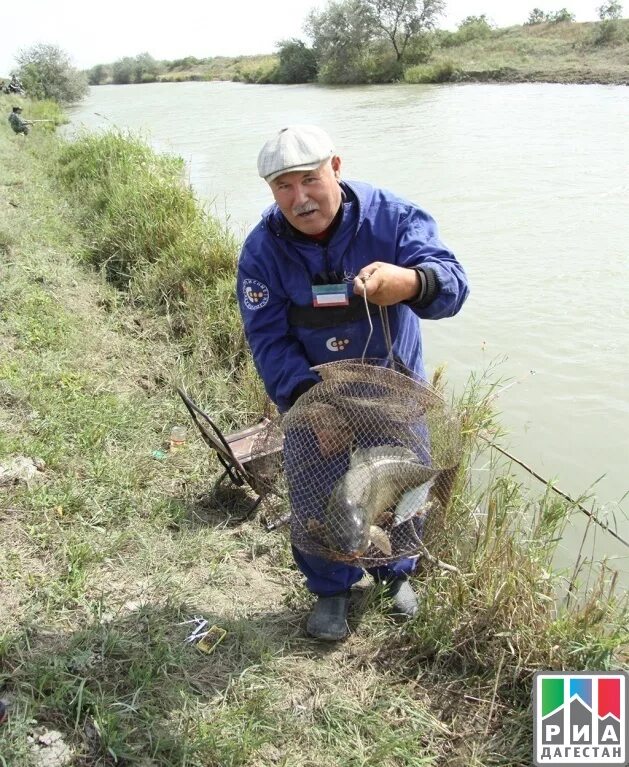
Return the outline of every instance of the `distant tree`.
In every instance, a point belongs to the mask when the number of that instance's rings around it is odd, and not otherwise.
[[[87,75],[89,85],[99,85],[107,81],[111,75],[110,69],[107,65],[99,64],[88,70]]]
[[[538,8],[534,8],[529,14],[529,16],[526,22],[526,25],[534,25],[547,22],[549,19],[548,15],[545,12]]]
[[[124,57],[113,64],[112,77],[114,84],[124,84],[150,82],[154,82],[164,67],[162,63],[157,61],[148,53],[143,53],[133,57]]]
[[[88,84],[86,75],[78,70],[72,65],[69,55],[57,46],[43,43],[38,43],[29,48],[19,51],[16,57],[18,68],[14,72],[22,82],[28,95],[36,99],[51,99],[60,103],[73,103],[82,99],[88,93]]]
[[[486,14],[478,16],[467,16],[458,26],[458,32],[456,33],[457,43],[463,43],[475,39],[487,37],[491,34],[492,26],[488,20]]]
[[[280,62],[276,75],[278,83],[300,83],[311,82],[316,79],[318,69],[315,51],[307,47],[305,43],[298,39],[294,38],[282,41],[277,44]]]
[[[368,54],[368,45],[374,39],[373,20],[362,0],[333,0],[321,11],[313,10],[307,18],[304,28],[307,34],[313,41],[313,45],[319,69],[319,80],[330,83],[351,83],[364,81],[363,63]]]
[[[397,62],[402,60],[410,40],[421,33],[435,28],[438,17],[442,15],[445,9],[445,0],[362,0],[370,13],[375,33],[379,32],[388,39],[394,50]]]
[[[322,11],[311,11],[305,26],[306,33],[311,37],[319,68],[319,80],[330,83],[387,82],[400,78],[404,67],[410,60],[414,61],[428,48],[419,41],[429,31],[435,28],[438,16],[445,10],[445,0],[331,0]]]
[[[596,9],[600,20],[602,21],[611,20],[617,20],[621,18],[623,9],[621,3],[616,0],[609,0],[608,2],[604,3]]]
[[[148,52],[144,52],[135,57],[134,76],[134,82],[138,83],[147,82],[154,82],[159,74],[162,70],[160,63],[155,60]]]
[[[478,16],[471,15],[464,18],[458,25],[458,29],[461,29],[465,27],[477,25],[484,25],[490,28],[492,27],[485,13]]]
[[[203,63],[203,61],[193,56],[188,56],[183,58],[167,62],[164,63],[169,72],[177,69],[190,69]]]
[[[576,18],[574,14],[569,11],[565,8],[563,8],[558,11],[551,13],[548,20],[554,23],[574,22]]]
[[[112,76],[113,82],[116,84],[128,84],[135,81],[135,61],[133,57],[125,57],[113,63]]]

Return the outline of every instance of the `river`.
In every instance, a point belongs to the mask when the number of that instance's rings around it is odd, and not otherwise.
[[[592,494],[600,515],[616,519],[618,533],[629,540],[629,501],[621,499],[629,487],[629,333],[626,296],[629,280],[629,89],[619,86],[533,84],[485,85],[320,87],[316,86],[260,86],[217,82],[93,87],[88,98],[70,111],[72,129],[82,125],[91,130],[115,126],[141,133],[157,148],[184,157],[193,187],[240,236],[244,234],[271,200],[267,185],[256,175],[256,156],[261,145],[275,130],[289,123],[318,123],[332,134],[343,162],[342,175],[384,186],[426,208],[438,220],[442,238],[457,254],[469,274],[472,292],[460,315],[452,319],[424,324],[427,370],[446,362],[448,380],[459,391],[472,372],[479,375],[491,366],[505,386],[518,380],[496,399],[507,434],[501,444],[571,495]],[[629,550],[604,533],[596,535],[596,554],[612,557],[628,583]],[[563,540],[567,559],[573,558],[586,515],[579,515]]]

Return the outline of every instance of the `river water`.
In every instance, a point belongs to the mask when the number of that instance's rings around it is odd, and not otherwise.
[[[420,204],[438,220],[442,239],[455,251],[469,274],[472,292],[461,313],[453,319],[424,323],[427,370],[446,362],[449,382],[459,391],[472,372],[479,375],[491,366],[508,387],[496,400],[507,435],[501,443],[530,466],[574,497],[589,491],[597,501],[599,514],[615,517],[619,534],[629,540],[629,500],[621,501],[629,486],[629,333],[626,296],[629,278],[629,88],[616,86],[535,84],[489,85],[320,87],[316,86],[262,86],[215,82],[97,87],[71,114],[72,128],[106,129],[115,126],[141,133],[159,150],[176,153],[186,159],[190,181],[197,191],[240,236],[244,234],[271,200],[268,188],[256,173],[256,155],[263,142],[277,129],[291,123],[316,123],[330,131],[343,162],[342,175],[382,185]],[[602,531],[595,539],[596,554],[611,556],[629,584],[629,550]],[[572,559],[583,529],[578,518],[564,540],[566,560]]]

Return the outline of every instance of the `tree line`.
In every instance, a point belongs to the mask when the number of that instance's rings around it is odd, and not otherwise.
[[[401,79],[405,70],[428,61],[435,47],[451,47],[491,36],[494,26],[485,14],[468,16],[459,24],[456,32],[437,29],[437,23],[445,10],[445,0],[331,0],[324,9],[311,11],[304,26],[305,35],[313,41],[311,47],[298,38],[278,42],[278,62],[274,69],[261,77],[266,82],[291,83],[316,81],[327,84],[391,82]],[[576,16],[566,8],[550,12],[535,7],[529,15],[525,25],[571,23]],[[608,0],[596,9],[603,24],[613,24],[621,17],[622,7],[618,0]]]
[[[462,20],[456,31],[439,30],[436,25],[446,9],[445,0],[330,0],[322,10],[311,10],[305,21],[304,31],[311,44],[295,37],[277,43],[277,54],[262,65],[234,70],[233,79],[249,82],[286,83],[320,82],[324,84],[387,83],[402,79],[406,70],[429,60],[435,48],[447,48],[491,36],[496,29],[485,14],[469,16]],[[29,96],[36,99],[52,99],[60,103],[78,102],[87,92],[88,86],[111,82],[118,84],[155,82],[166,72],[182,71],[187,73],[212,61],[191,56],[172,61],[157,61],[148,52],[123,58],[111,64],[98,64],[86,72],[79,71],[71,63],[69,56],[57,46],[41,43],[17,53],[17,68],[11,72],[20,78]],[[622,6],[618,0],[605,0],[596,10],[602,23],[596,33],[595,44],[609,44],[618,34],[618,21],[622,15]],[[530,13],[524,25],[572,23],[576,17],[566,7],[556,11],[546,11],[536,7]]]

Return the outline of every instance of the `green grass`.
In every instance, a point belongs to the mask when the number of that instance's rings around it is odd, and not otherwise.
[[[454,81],[504,81],[508,82],[533,81],[629,84],[629,19],[613,22],[610,28],[606,22],[543,24],[532,26],[518,26],[493,30],[488,36],[474,39],[460,45],[435,48],[429,62],[406,69],[403,80],[410,83]]]
[[[472,383],[457,407],[463,419],[465,459],[446,518],[434,519],[427,542],[431,551],[462,570],[459,575],[428,568],[414,580],[423,600],[419,617],[401,628],[386,618],[381,591],[358,588],[348,641],[328,648],[304,638],[303,626],[310,599],[292,565],[287,539],[280,533],[267,533],[258,520],[231,526],[208,492],[219,468],[193,432],[183,449],[154,456],[167,442],[171,426],[188,420],[173,388],[184,381],[225,425],[245,425],[260,392],[249,360],[230,339],[237,327],[233,295],[235,242],[209,217],[180,179],[180,162],[157,156],[137,140],[115,135],[84,137],[69,147],[46,133],[14,136],[7,126],[0,129],[0,335],[0,462],[19,454],[45,461],[40,483],[0,489],[0,698],[9,702],[9,721],[0,727],[0,765],[35,766],[51,750],[37,740],[56,730],[77,764],[182,767],[284,765],[484,767],[530,765],[531,731],[530,688],[535,669],[612,668],[627,664],[627,606],[612,593],[613,576],[602,567],[600,580],[564,599],[572,574],[552,571],[553,548],[576,510],[548,493],[531,496],[503,465],[493,463],[489,487],[470,486],[468,468],[479,456],[478,434],[497,429],[491,409],[496,377]],[[227,632],[210,656],[183,642],[191,627],[179,624],[197,613]],[[112,256],[124,263],[125,281],[106,266]],[[188,287],[178,300],[172,286],[183,280]],[[163,218],[165,204],[173,209],[173,220]]]

